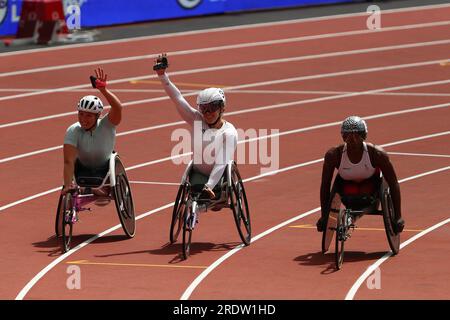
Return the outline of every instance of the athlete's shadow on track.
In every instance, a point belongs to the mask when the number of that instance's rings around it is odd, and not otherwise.
[[[49,250],[38,250],[38,252],[48,253],[48,256],[57,256],[62,254],[62,239],[59,237],[58,239],[54,234],[52,236],[43,241],[35,242],[32,244],[34,247],[47,249]],[[110,236],[105,236],[97,239],[90,244],[103,243],[108,243],[126,240],[129,239],[124,235],[108,235]],[[78,235],[73,235],[72,238],[71,249],[91,238],[97,235],[94,234],[82,234]]]
[[[295,258],[294,261],[298,261],[300,265],[309,266],[323,266],[326,268],[320,274],[328,274],[333,273],[337,271],[335,267],[335,256],[334,252],[330,252],[323,254],[320,250],[319,252],[302,255]],[[377,260],[383,256],[387,252],[373,252],[369,253],[360,251],[345,251],[344,258],[344,263],[343,267],[345,268],[345,264],[348,263],[363,261],[368,260]]]
[[[182,252],[182,243],[173,243],[175,244],[165,243],[161,248],[148,250],[136,251],[121,253],[117,253],[105,255],[96,255],[96,257],[103,257],[119,256],[139,254],[148,253],[146,254],[163,255],[175,255],[169,262],[169,264],[179,263],[179,262],[183,261]],[[236,242],[224,243],[216,244],[208,242],[192,242],[190,250],[190,256],[205,252],[222,251],[230,251],[241,243]]]
[[[225,251],[230,251],[241,243],[236,242],[224,243],[216,244],[208,242],[192,242],[190,249],[190,257],[204,252]],[[183,261],[182,247],[182,243],[177,243],[171,244],[167,243],[159,249],[151,250],[150,249],[150,253],[160,255],[177,255],[168,263],[178,263]]]

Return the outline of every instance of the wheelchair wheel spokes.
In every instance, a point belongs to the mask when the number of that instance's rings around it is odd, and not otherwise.
[[[193,225],[191,220],[194,218],[191,212],[190,211],[190,207],[185,206],[185,208],[183,214],[182,213],[183,219],[183,244],[182,242],[183,250],[183,258],[186,259],[189,257],[190,253],[191,242],[193,229],[190,227]]]
[[[231,182],[231,186],[229,192],[230,202],[230,206],[233,212],[234,219],[238,230],[239,235],[241,239],[246,246],[250,244],[251,240],[251,223],[250,216],[247,199],[244,186],[239,173],[236,166],[233,164]]]
[[[130,186],[126,175],[125,170],[122,164],[118,158],[116,158],[116,184],[113,188],[114,198],[118,215],[123,229],[128,238],[134,237],[135,233],[136,226],[134,208],[133,200]]]
[[[390,247],[394,255],[398,254],[400,247],[400,233],[396,233],[394,230],[394,226],[396,222],[395,219],[395,214],[392,199],[389,190],[385,181],[383,181],[383,190],[381,195],[383,216],[383,220],[388,241]]]
[[[64,253],[70,250],[72,236],[73,222],[75,213],[73,203],[73,198],[72,194],[68,193],[62,197],[62,213],[60,221],[61,228],[62,242],[62,249],[63,253]]]
[[[182,183],[179,188],[176,198],[175,203],[173,210],[171,223],[170,230],[170,243],[172,244],[176,242],[183,226],[183,214],[185,209],[188,196],[188,187]]]
[[[336,268],[337,270],[341,269],[343,263],[344,255],[344,244],[347,237],[347,233],[348,229],[346,225],[346,211],[342,209],[339,212],[337,222],[336,230],[335,245],[336,243],[335,250],[335,256]]]

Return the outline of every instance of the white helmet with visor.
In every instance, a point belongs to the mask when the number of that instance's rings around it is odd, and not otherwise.
[[[101,100],[97,97],[92,95],[87,95],[89,96],[84,96],[79,102],[77,106],[77,110],[96,114],[100,114],[102,112],[103,108],[103,104]]]

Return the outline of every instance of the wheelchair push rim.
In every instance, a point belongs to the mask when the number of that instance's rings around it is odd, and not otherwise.
[[[342,266],[344,258],[344,247],[345,239],[347,231],[346,224],[346,211],[342,208],[339,212],[337,219],[336,233],[335,240],[335,256],[336,270],[340,270]]]
[[[183,214],[183,229],[182,248],[183,258],[186,260],[190,255],[190,251],[192,236],[193,228],[192,230],[190,226],[192,225],[191,220],[193,216],[190,211],[191,206],[185,206]]]
[[[116,182],[113,188],[114,200],[119,218],[123,229],[125,233],[128,238],[133,238],[135,234],[136,226],[133,200],[131,190],[127,176],[124,167],[122,163],[118,157],[116,157],[115,164],[115,178]]]
[[[341,209],[341,202],[339,194],[335,192],[335,187],[333,187],[330,196],[330,204],[328,213],[325,218],[326,222],[325,228],[322,233],[322,253],[326,253],[328,251],[334,236],[337,225],[338,216]]]
[[[247,199],[245,189],[239,172],[235,163],[234,162],[231,171],[231,186],[227,187],[229,188],[230,206],[232,210],[236,226],[240,237],[244,245],[248,246],[251,242],[251,222]]]
[[[62,197],[62,215],[60,220],[62,240],[62,248],[63,254],[70,250],[72,237],[73,225],[73,213],[74,215],[73,206],[73,198],[72,194],[68,193]]]
[[[185,184],[181,184],[179,188],[177,194],[174,207],[173,209],[170,230],[170,243],[172,244],[176,242],[181,231],[183,227],[183,214],[185,209],[188,196],[188,188]]]
[[[398,254],[400,247],[400,233],[396,233],[394,230],[395,216],[392,199],[387,182],[383,179],[382,187],[382,191],[381,195],[382,201],[381,200],[383,215],[383,220],[386,234],[389,245],[394,255]]]

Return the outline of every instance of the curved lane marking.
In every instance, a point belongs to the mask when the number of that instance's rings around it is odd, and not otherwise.
[[[121,227],[121,225],[119,224],[85,241],[53,261],[42,270],[31,280],[27,284],[19,293],[16,297],[16,300],[22,300],[35,284],[47,273],[67,257],[77,251],[99,238]],[[214,262],[212,266],[208,267],[191,285],[182,296],[187,299],[195,288],[201,281],[209,273],[222,262],[235,253],[235,250],[239,250],[244,246],[241,245],[227,253],[225,258],[221,257],[220,262]],[[243,181],[248,182],[267,176],[272,176],[279,173],[317,163],[323,161],[323,158],[307,162],[268,172],[251,178],[245,179]],[[257,240],[289,223],[297,220],[320,210],[320,207],[314,209],[288,220],[283,223],[268,230],[253,238],[252,242]],[[174,203],[173,202],[138,216],[135,220],[138,220],[165,209],[172,207]],[[432,173],[424,173],[413,177],[420,177]],[[412,177],[401,180],[403,181],[407,181],[412,179]],[[442,171],[442,169],[432,171],[435,172]],[[205,272],[206,274],[200,279],[199,279]],[[190,293],[187,295],[188,289]],[[450,169],[450,166],[445,168]]]
[[[241,244],[230,251],[214,262],[195,279],[189,286],[185,291],[179,300],[188,300],[192,293],[205,278],[216,268],[223,262],[236,253],[241,250],[245,246]],[[301,214],[275,226],[256,236],[252,239],[251,243],[252,243],[277,230],[291,223],[321,210],[320,206],[316,208]],[[417,175],[406,178],[399,181],[399,183],[408,181],[432,174],[441,172],[450,169],[450,165],[439,169],[430,171]],[[433,230],[428,229],[411,238],[413,241],[423,235]],[[379,260],[384,259],[381,263],[388,258],[389,253]],[[372,268],[370,273],[364,275],[366,277],[371,274],[376,267]],[[405,246],[411,242],[408,242],[402,246]],[[445,220],[448,222],[449,219]]]
[[[366,271],[361,275],[353,285],[347,294],[344,300],[353,300],[356,293],[360,287],[366,279],[368,277],[383,263],[392,256],[392,251],[388,251],[384,256],[368,267]],[[401,249],[429,233],[441,227],[450,222],[450,217],[432,226],[410,238],[404,242],[400,246],[400,250]]]

